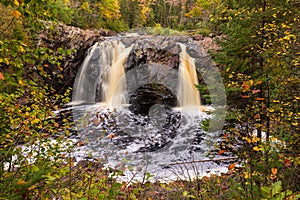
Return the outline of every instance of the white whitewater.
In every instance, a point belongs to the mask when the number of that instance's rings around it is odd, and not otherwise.
[[[132,48],[132,47],[126,48],[124,44],[120,41],[113,40],[111,41],[105,41],[94,45],[90,50],[81,67],[81,69],[76,78],[72,100],[72,103],[76,105],[76,102],[95,103],[97,95],[100,96],[100,101],[108,106],[108,107],[113,108],[128,102],[125,97],[126,91],[125,64]],[[194,58],[190,57],[186,51],[186,45],[179,43],[181,49],[180,58],[180,63],[178,73],[179,80],[178,85],[177,96],[181,109],[186,110],[192,110],[189,108],[201,107],[200,98],[200,92],[196,89],[195,84],[198,84],[198,79],[196,71]]]
[[[109,82],[107,91],[103,91],[107,94],[105,101],[109,107],[113,107],[121,105],[126,103],[126,99],[124,95],[126,90],[126,86],[125,71],[124,67],[127,59],[130,52],[131,48],[125,48],[125,46],[120,43],[119,45],[115,44],[114,47],[114,54],[115,54],[111,67],[109,74],[109,79],[108,77]]]
[[[193,58],[189,56],[187,52],[186,51],[186,46],[183,44],[179,44],[181,48],[180,58],[179,73],[178,97],[178,99],[180,106],[184,109],[188,109],[194,107],[199,107],[201,106],[200,99],[200,94],[198,90],[196,89],[195,84],[198,84],[198,79],[196,71],[195,62]]]
[[[192,160],[203,160],[213,146],[209,141],[216,138],[209,133],[202,133],[199,123],[204,120],[212,117],[208,114],[201,111],[200,94],[195,86],[198,82],[195,61],[188,53],[185,44],[177,43],[181,49],[178,71],[174,70],[174,78],[170,80],[170,85],[174,84],[174,93],[176,93],[180,108],[169,113],[170,123],[165,126],[158,126],[150,116],[134,115],[125,105],[130,100],[126,99],[127,93],[131,92],[130,70],[125,73],[125,65],[132,49],[138,42],[133,42],[131,47],[126,47],[120,40],[109,40],[94,45],[89,51],[76,78],[73,93],[73,103],[72,113],[82,140],[85,144],[79,152],[78,159],[85,159],[86,155],[92,155],[103,160],[108,167],[129,166],[134,167],[134,171],[126,170],[129,174],[128,180],[132,179],[129,173],[135,173],[135,177],[142,176],[146,170],[158,178],[167,178],[175,180],[179,174],[184,176],[186,172],[179,172],[184,168],[178,169],[174,168],[175,176],[169,168],[164,168],[170,163]],[[160,72],[150,63],[145,70],[137,70],[139,76],[134,77],[132,83],[141,83],[145,80],[157,81],[154,77],[162,74],[169,77],[173,74]],[[219,165],[212,163],[199,163],[200,174],[204,175],[208,171],[219,170]],[[194,165],[184,165],[188,173],[195,173]],[[77,101],[92,104],[88,105],[75,106]],[[195,138],[200,138],[199,143],[194,144]],[[162,148],[153,149],[159,144]],[[141,69],[142,65],[135,68]],[[135,82],[135,79],[143,79]],[[110,109],[120,106],[118,109]],[[101,101],[100,105],[95,103]],[[162,111],[158,117],[162,116]],[[150,71],[149,76],[146,74]]]
[[[77,103],[86,102],[90,101],[91,99],[88,98],[89,94],[85,93],[88,91],[84,90],[88,87],[91,87],[89,83],[86,81],[89,68],[90,61],[94,53],[98,46],[98,43],[95,44],[95,45],[90,48],[88,54],[84,60],[81,66],[80,70],[77,74],[74,87],[73,89],[72,102],[68,104],[71,105],[76,105]]]
[[[101,97],[100,101],[110,107],[117,107],[118,105],[126,103],[125,94],[126,86],[125,71],[124,67],[129,54],[131,49],[131,47],[126,48],[122,42],[113,40],[111,41],[105,41],[101,43],[97,43],[91,48],[82,65],[77,77],[76,77],[73,95],[72,99],[73,105],[77,103],[95,103],[97,95]],[[97,91],[99,94],[96,94]]]

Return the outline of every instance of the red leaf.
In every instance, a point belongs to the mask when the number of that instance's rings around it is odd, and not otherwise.
[[[0,80],[4,80],[4,77],[2,73],[0,71]]]
[[[291,166],[291,162],[287,157],[284,161],[284,165],[287,167],[290,167]]]

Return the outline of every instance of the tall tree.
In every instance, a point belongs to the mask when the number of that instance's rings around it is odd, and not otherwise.
[[[129,28],[141,27],[144,25],[144,21],[142,13],[142,9],[141,5],[138,0],[121,0],[120,3],[120,10],[122,17],[122,18],[129,26]]]
[[[296,157],[299,155],[299,146],[294,145],[300,142],[299,131],[300,117],[300,108],[299,110],[300,96],[299,86],[300,84],[300,76],[299,54],[300,50],[299,39],[299,23],[300,19],[299,4],[299,0],[276,1],[278,0],[259,0],[237,1],[232,0],[224,2],[215,13],[217,13],[211,20],[223,26],[223,32],[227,35],[221,43],[222,51],[215,56],[224,73],[227,88],[229,96],[230,107],[236,111],[236,127],[232,129],[232,134],[241,138],[247,148],[243,155],[244,157],[256,158],[261,161],[265,161],[263,168],[265,169],[263,183],[254,182],[252,186],[255,185],[265,184],[267,180],[267,174],[274,161],[270,160],[269,153],[263,152],[263,139],[268,144],[271,138],[278,138],[282,141],[286,142],[284,148],[280,147],[283,156],[285,152]],[[256,160],[250,160],[251,168],[251,173],[253,173]],[[249,198],[254,198],[252,191]],[[269,146],[266,147],[271,151]]]
[[[270,129],[269,111],[273,105],[272,101],[279,98],[278,94],[274,91],[286,87],[279,83],[286,80],[292,76],[299,75],[299,12],[297,9],[298,1],[253,0],[250,0],[237,3],[231,2],[221,9],[227,14],[221,18],[224,25],[224,31],[230,37],[223,44],[223,53],[219,54],[218,58],[222,60],[222,64],[230,74],[229,81],[235,81],[239,80],[242,84],[244,80],[243,96],[246,100],[251,88],[256,90],[255,94],[252,94],[257,100],[253,102],[252,100],[248,103],[259,103],[259,110],[252,109],[253,115],[258,114],[260,118],[256,124],[259,129],[263,126],[268,136]],[[298,95],[295,90],[291,90],[289,95]],[[247,79],[252,80],[251,84],[247,83]],[[239,74],[235,76],[231,73]],[[261,119],[265,121],[263,125]],[[300,81],[295,78],[294,81]],[[234,77],[239,79],[233,80]]]

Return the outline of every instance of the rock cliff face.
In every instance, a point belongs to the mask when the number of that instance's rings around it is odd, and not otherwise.
[[[62,70],[61,71],[57,69],[53,68],[46,69],[49,75],[53,74],[52,80],[51,80],[54,88],[58,92],[64,92],[68,87],[72,87],[74,83],[74,80],[81,64],[85,56],[87,51],[95,42],[99,42],[104,40],[104,36],[111,34],[105,30],[82,30],[82,29],[62,24],[55,25],[51,23],[45,22],[45,28],[38,35],[37,44],[42,47],[46,47],[56,51],[60,48],[68,50],[72,50],[71,55],[65,57],[62,61],[61,66]],[[62,79],[56,78],[56,74],[61,74]]]
[[[45,29],[38,34],[37,44],[42,47],[46,47],[55,51],[59,49],[59,48],[72,50],[72,53],[64,58],[61,63],[60,69],[58,69],[51,67],[45,69],[49,75],[53,74],[51,81],[52,85],[56,91],[62,93],[69,87],[73,87],[75,78],[84,59],[87,53],[89,48],[97,42],[104,41],[106,36],[114,36],[117,34],[104,30],[95,29],[93,30],[84,30],[62,24],[55,25],[51,23],[45,22]],[[218,47],[212,37],[204,37],[200,35],[195,35],[191,37],[183,36],[185,37],[167,37],[164,39],[156,36],[157,40],[153,40],[149,39],[149,43],[145,43],[144,40],[140,40],[141,44],[137,44],[130,54],[127,63],[127,71],[142,64],[153,63],[157,63],[169,66],[174,69],[178,69],[180,48],[176,44],[178,41],[191,44],[188,48],[190,54],[196,54],[193,56],[205,56],[209,50],[217,51]],[[137,37],[124,37],[121,42],[129,44],[134,43]],[[142,38],[152,38],[155,36],[139,36]],[[147,86],[145,90],[150,90]],[[60,74],[59,78],[56,74]]]
[[[137,114],[147,115],[150,107],[156,104],[166,105],[166,108],[178,106],[177,92],[179,80],[178,79],[178,71],[180,63],[180,55],[182,51],[180,44],[184,44],[189,55],[191,55],[201,68],[210,67],[213,64],[206,61],[211,61],[210,57],[205,49],[190,37],[184,36],[137,36],[133,37],[119,38],[126,46],[133,46],[127,60],[126,67],[126,74],[130,76],[127,80],[127,88],[129,95],[129,103],[131,104],[130,109]],[[130,91],[131,85],[139,85],[138,81],[134,82],[135,79],[142,80],[147,80],[149,84],[138,88],[134,91]],[[137,70],[145,67],[154,73],[147,74],[147,71]],[[135,75],[131,74],[133,68],[139,72]],[[197,75],[201,77],[200,73]],[[152,83],[159,83],[157,84],[150,84]],[[134,80],[130,77],[133,76]],[[201,69],[197,70],[200,72]]]

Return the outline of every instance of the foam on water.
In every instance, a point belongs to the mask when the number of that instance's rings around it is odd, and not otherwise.
[[[129,177],[133,174],[137,180],[144,175],[144,171],[139,169],[147,170],[150,174],[154,175],[153,179],[168,180],[173,180],[179,178],[178,175],[187,177],[188,173],[199,176],[203,176],[212,172],[216,173],[226,171],[226,167],[223,167],[211,162],[187,164],[182,168],[171,164],[178,162],[188,162],[198,160],[207,160],[209,152],[213,147],[211,141],[215,141],[220,133],[207,133],[202,130],[200,124],[202,120],[210,119],[213,115],[201,111],[205,107],[198,108],[197,111],[190,114],[177,108],[167,111],[168,114],[164,128],[159,128],[152,120],[149,116],[136,115],[130,112],[128,107],[118,107],[112,110],[107,108],[103,104],[95,105],[78,106],[73,108],[75,113],[82,113],[82,115],[85,126],[81,126],[78,122],[77,128],[80,133],[81,139],[85,143],[85,147],[84,151],[89,151],[94,158],[98,158],[108,167],[119,168],[126,169],[124,178]],[[172,124],[168,124],[168,119],[174,117]],[[77,160],[84,159],[77,155]],[[196,174],[195,167],[198,169]]]

